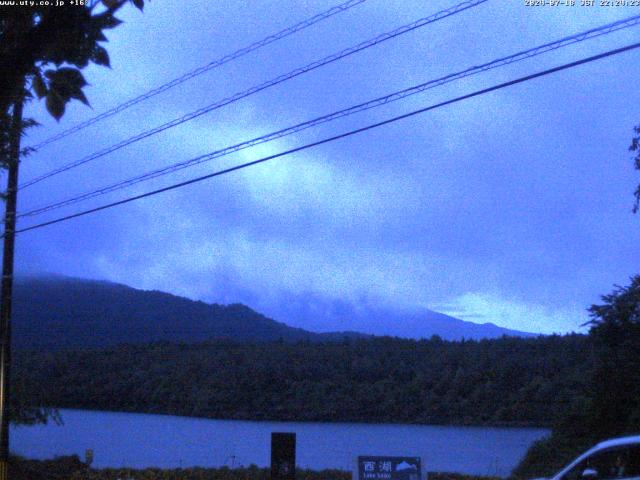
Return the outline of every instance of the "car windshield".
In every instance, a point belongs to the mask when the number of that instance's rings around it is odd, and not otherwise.
[[[600,479],[605,480],[623,478],[632,478],[640,476],[640,445],[627,445],[627,446],[611,448],[591,454],[573,467],[560,478],[563,480],[580,480],[584,478]],[[585,470],[593,470],[588,475],[584,476]]]

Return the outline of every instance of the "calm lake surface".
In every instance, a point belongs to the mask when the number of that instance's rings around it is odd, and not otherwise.
[[[11,427],[11,451],[30,458],[46,459],[59,455],[78,454],[82,460],[86,449],[94,449],[94,468],[121,467],[141,468],[153,466],[164,468],[199,466],[209,467],[257,465],[263,467],[270,465],[270,432],[295,432],[297,436],[297,463],[299,467],[316,469],[333,468],[351,470],[357,455],[421,456],[424,471],[440,471],[507,476],[533,442],[549,434],[546,429],[425,426],[386,424],[314,423],[231,421],[171,416],[70,410],[61,410],[64,425]]]

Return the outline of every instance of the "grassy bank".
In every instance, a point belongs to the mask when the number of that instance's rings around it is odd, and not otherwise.
[[[67,456],[45,461],[29,460],[18,457],[12,457],[10,464],[10,475],[13,480],[185,480],[270,480],[270,469],[253,466],[242,468],[230,469],[226,467],[218,468],[203,468],[165,469],[149,468],[140,470],[136,469],[91,469],[76,456]],[[302,469],[297,469],[296,480],[351,480],[351,472],[340,470],[327,470],[317,471]],[[429,480],[496,480],[496,477],[485,477],[439,472],[429,474]]]

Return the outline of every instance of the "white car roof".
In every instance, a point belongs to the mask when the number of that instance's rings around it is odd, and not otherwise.
[[[551,478],[555,480],[559,478],[581,461],[588,456],[598,451],[613,447],[636,444],[640,445],[640,435],[621,437],[606,440],[599,443],[582,454]]]
[[[640,435],[636,435],[632,436],[622,437],[606,440],[597,444],[592,450],[596,450],[618,446],[636,443],[640,443]]]

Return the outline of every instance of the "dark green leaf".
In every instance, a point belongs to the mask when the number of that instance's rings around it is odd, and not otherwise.
[[[30,118],[25,118],[27,119],[23,119],[22,126],[23,133],[28,129],[33,127],[40,126],[40,123],[38,122],[34,119]]]
[[[88,106],[90,106],[88,100],[85,95],[81,89],[74,91],[71,95],[71,97],[76,99],[80,101],[84,104]]]
[[[103,30],[98,30],[95,34],[95,40],[98,41],[108,42],[108,38],[106,37],[102,31]]]
[[[131,0],[135,7],[136,7],[140,10],[143,11],[144,5],[144,0]]]
[[[58,122],[63,115],[65,110],[65,102],[63,98],[54,90],[50,90],[47,95],[46,100],[46,107],[50,114],[51,114]]]
[[[79,87],[83,87],[87,85],[87,83],[82,74],[78,69],[72,68],[64,67],[66,68],[61,68],[56,72],[55,77],[56,81],[60,81],[65,83],[73,87],[77,86]]]
[[[93,20],[100,29],[111,29],[116,27],[122,23],[122,21],[116,18],[112,12],[106,11],[108,12],[92,17]]]
[[[110,61],[109,56],[105,48],[98,46],[96,46],[93,51],[92,55],[92,59],[94,63],[105,66],[110,67]]]
[[[72,98],[76,98],[84,102],[86,100],[82,93],[82,89],[87,83],[80,71],[74,68],[65,67],[54,71],[49,69],[45,74],[49,79],[49,90],[54,92],[66,103]]]
[[[40,76],[41,75],[35,75],[33,79],[32,85],[34,91],[38,97],[40,99],[47,95],[47,88],[43,80]]]

